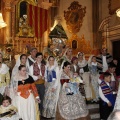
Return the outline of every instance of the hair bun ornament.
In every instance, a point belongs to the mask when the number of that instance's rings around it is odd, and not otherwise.
[[[78,52],[77,56],[79,56],[79,54],[85,55],[84,54],[83,52]]]

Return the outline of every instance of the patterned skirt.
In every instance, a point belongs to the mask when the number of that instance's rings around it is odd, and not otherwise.
[[[56,95],[57,91],[55,90],[53,93],[51,90],[54,84],[54,82],[51,82],[47,83],[45,90],[45,93],[43,103],[43,112],[42,113],[43,117],[48,118],[54,118],[56,114],[56,98],[57,100]]]
[[[81,95],[85,97],[85,93],[84,84],[81,84],[80,82],[79,86],[79,90],[81,94]]]
[[[82,95],[80,93],[71,95],[66,95],[64,89],[63,89],[60,94],[58,102],[58,106],[56,114],[56,120],[90,120],[88,116],[88,112],[87,107],[84,100],[83,99]]]

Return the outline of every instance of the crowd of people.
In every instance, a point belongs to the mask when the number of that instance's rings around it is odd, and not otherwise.
[[[107,49],[103,48],[100,55],[96,56],[92,54],[87,61],[83,52],[80,52],[75,56],[72,55],[72,49],[67,47],[60,57],[55,57],[51,50],[49,55],[44,58],[44,56],[40,51],[39,53],[35,47],[30,50],[30,55],[28,56],[25,54],[21,54],[12,70],[11,74],[7,65],[3,62],[2,53],[0,53],[0,105],[1,103],[0,110],[0,120],[7,120],[8,117],[11,120],[39,120],[45,118],[49,118],[59,120],[90,120],[88,109],[86,104],[93,103],[99,103],[100,111],[100,120],[107,120],[109,116],[111,116],[115,111],[120,109],[120,89],[119,85],[120,75],[120,61],[115,59],[109,54],[107,53]]]

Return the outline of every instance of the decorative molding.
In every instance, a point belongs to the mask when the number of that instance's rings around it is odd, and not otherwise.
[[[99,31],[103,31],[107,28],[109,23],[111,19],[111,16],[106,17],[104,20],[103,20],[99,26],[99,30],[98,28]]]
[[[83,7],[83,9],[81,4],[80,6],[78,1],[75,1],[71,3],[70,6],[69,8],[68,6],[68,11],[64,11],[64,19],[65,17],[67,27],[70,32],[74,34],[78,32],[79,32],[83,22],[83,19],[85,15],[86,11],[86,7]]]
[[[73,48],[73,45],[72,44],[73,40],[76,40],[77,44],[77,48],[75,50],[73,49],[73,54],[76,54],[81,51],[82,52],[86,54],[91,54],[93,50],[93,49],[90,44],[90,41],[85,39],[84,35],[83,34],[80,38],[75,34],[73,35],[72,36],[68,41],[69,46],[72,48]]]
[[[11,11],[11,7],[14,0],[3,0],[5,4],[5,10],[7,11]]]
[[[113,53],[112,50],[113,52],[112,43],[113,41],[117,41],[120,40],[120,25],[116,25],[118,26],[110,27],[108,26],[107,28],[102,31],[102,46],[106,46],[108,48],[108,52],[112,54]]]

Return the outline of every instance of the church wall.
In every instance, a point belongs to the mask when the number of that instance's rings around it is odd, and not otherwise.
[[[81,6],[82,4],[82,7],[86,6],[86,12],[85,17],[84,17],[82,26],[79,32],[77,33],[78,37],[81,37],[83,34],[86,40],[90,40],[91,44],[91,46],[93,45],[93,41],[92,26],[92,0],[75,0],[77,1],[78,1]],[[62,18],[62,23],[61,23],[69,39],[70,39],[72,34],[68,31],[66,24],[66,22],[64,18],[64,11],[67,11],[69,6],[70,6],[70,5],[74,0],[62,0],[60,1],[59,14]]]
[[[104,20],[106,17],[111,16],[111,18],[110,18],[107,31],[109,32],[107,32],[107,36],[106,47],[108,48],[108,52],[112,54],[113,54],[112,42],[115,41],[120,40],[120,18],[118,17],[117,16],[115,12],[112,16],[111,14],[110,16],[109,11],[108,4],[109,6],[109,0],[100,0],[100,12],[101,10],[100,15],[100,21]],[[116,7],[115,5],[117,4],[113,3],[117,1],[117,0],[113,0],[111,5],[114,9]],[[106,30],[106,28],[104,32],[102,32],[102,36],[105,36],[105,39],[106,37],[104,33],[105,33]],[[119,4],[119,0],[118,0],[118,1]]]
[[[0,44],[2,44],[4,43],[4,34],[5,28],[0,28]],[[0,12],[1,12],[3,16],[3,20],[5,20],[4,9],[4,5],[2,0],[1,2],[1,7],[0,5],[1,9]],[[1,45],[1,46],[2,46],[3,45]]]
[[[101,21],[110,15],[109,12],[108,6],[109,2],[109,0],[100,0],[99,8],[100,6],[99,10],[100,8],[100,13],[99,11],[100,15],[100,21]]]

